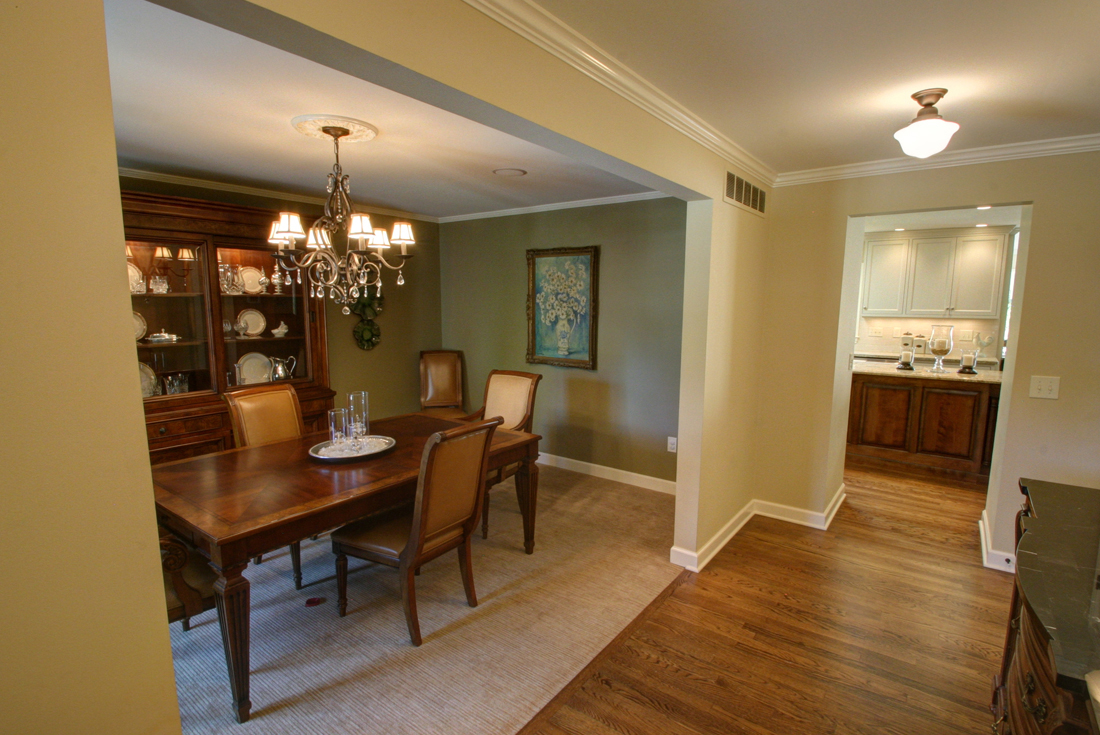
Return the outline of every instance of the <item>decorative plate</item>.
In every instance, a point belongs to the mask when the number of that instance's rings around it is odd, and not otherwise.
[[[139,369],[141,384],[142,398],[149,398],[161,394],[160,385],[159,381],[153,369],[143,362],[139,362]]]
[[[268,357],[256,352],[250,352],[241,357],[236,364],[240,366],[240,384],[253,384],[270,382],[271,376],[272,363]]]
[[[264,287],[259,283],[265,274],[259,269],[249,266],[245,266],[240,268],[239,272],[244,284],[243,289],[246,294],[258,294],[264,292]]]
[[[133,264],[128,262],[127,265],[129,285],[131,293],[145,293],[145,284],[142,272]]]
[[[236,323],[244,323],[246,327],[245,335],[253,337],[259,336],[266,330],[266,320],[262,313],[255,309],[244,309],[238,314]]]
[[[147,324],[142,315],[135,311],[133,313],[133,321],[135,337],[135,341],[139,341],[143,338],[147,331]]]
[[[313,446],[309,451],[309,455],[316,461],[328,463],[340,463],[357,461],[387,451],[395,446],[397,441],[393,438],[379,435],[365,436],[365,445],[359,453],[330,455],[331,449],[331,441],[325,441]]]

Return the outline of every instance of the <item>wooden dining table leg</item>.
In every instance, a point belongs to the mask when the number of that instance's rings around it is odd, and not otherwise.
[[[517,498],[521,513],[523,524],[525,553],[533,554],[538,484],[538,469],[533,456],[521,462],[520,467],[515,476],[515,483]]]
[[[250,694],[250,584],[241,572],[247,567],[246,563],[220,570],[215,567],[218,576],[214,588],[217,608],[236,719],[240,724],[249,720],[251,707]]]

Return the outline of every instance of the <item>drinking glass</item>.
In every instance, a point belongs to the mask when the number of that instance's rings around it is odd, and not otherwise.
[[[357,391],[348,393],[348,414],[354,438],[361,439],[369,434],[369,414],[368,393],[364,391]]]
[[[149,284],[150,288],[153,293],[162,294],[167,293],[169,289],[168,285],[167,278],[163,276],[152,276],[149,280]]]
[[[350,430],[348,417],[348,413],[346,409],[333,409],[328,411],[330,431],[330,440],[333,449],[340,450],[346,448],[350,434]]]
[[[928,347],[930,352],[935,356],[936,360],[935,365],[931,368],[930,372],[935,373],[945,373],[946,371],[943,367],[943,358],[951,352],[953,348],[953,331],[954,327],[951,325],[933,325],[931,334],[928,340]]]

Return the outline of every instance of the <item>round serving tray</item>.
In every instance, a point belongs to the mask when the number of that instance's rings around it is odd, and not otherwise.
[[[331,441],[325,441],[311,447],[309,451],[310,457],[316,461],[326,463],[345,463],[359,461],[392,449],[396,444],[396,440],[390,437],[375,435],[367,436],[367,440],[382,440],[373,442],[360,453],[351,455],[333,457],[323,456],[319,452],[331,445]]]

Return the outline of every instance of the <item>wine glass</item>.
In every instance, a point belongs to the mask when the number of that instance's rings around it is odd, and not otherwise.
[[[936,358],[935,365],[931,368],[929,372],[936,373],[945,373],[946,371],[943,367],[943,358],[949,354],[953,348],[953,325],[933,325],[931,334],[928,341],[928,346],[929,350]]]
[[[350,435],[350,430],[347,409],[332,409],[328,411],[330,431],[330,440],[332,449],[338,452],[346,449]]]

